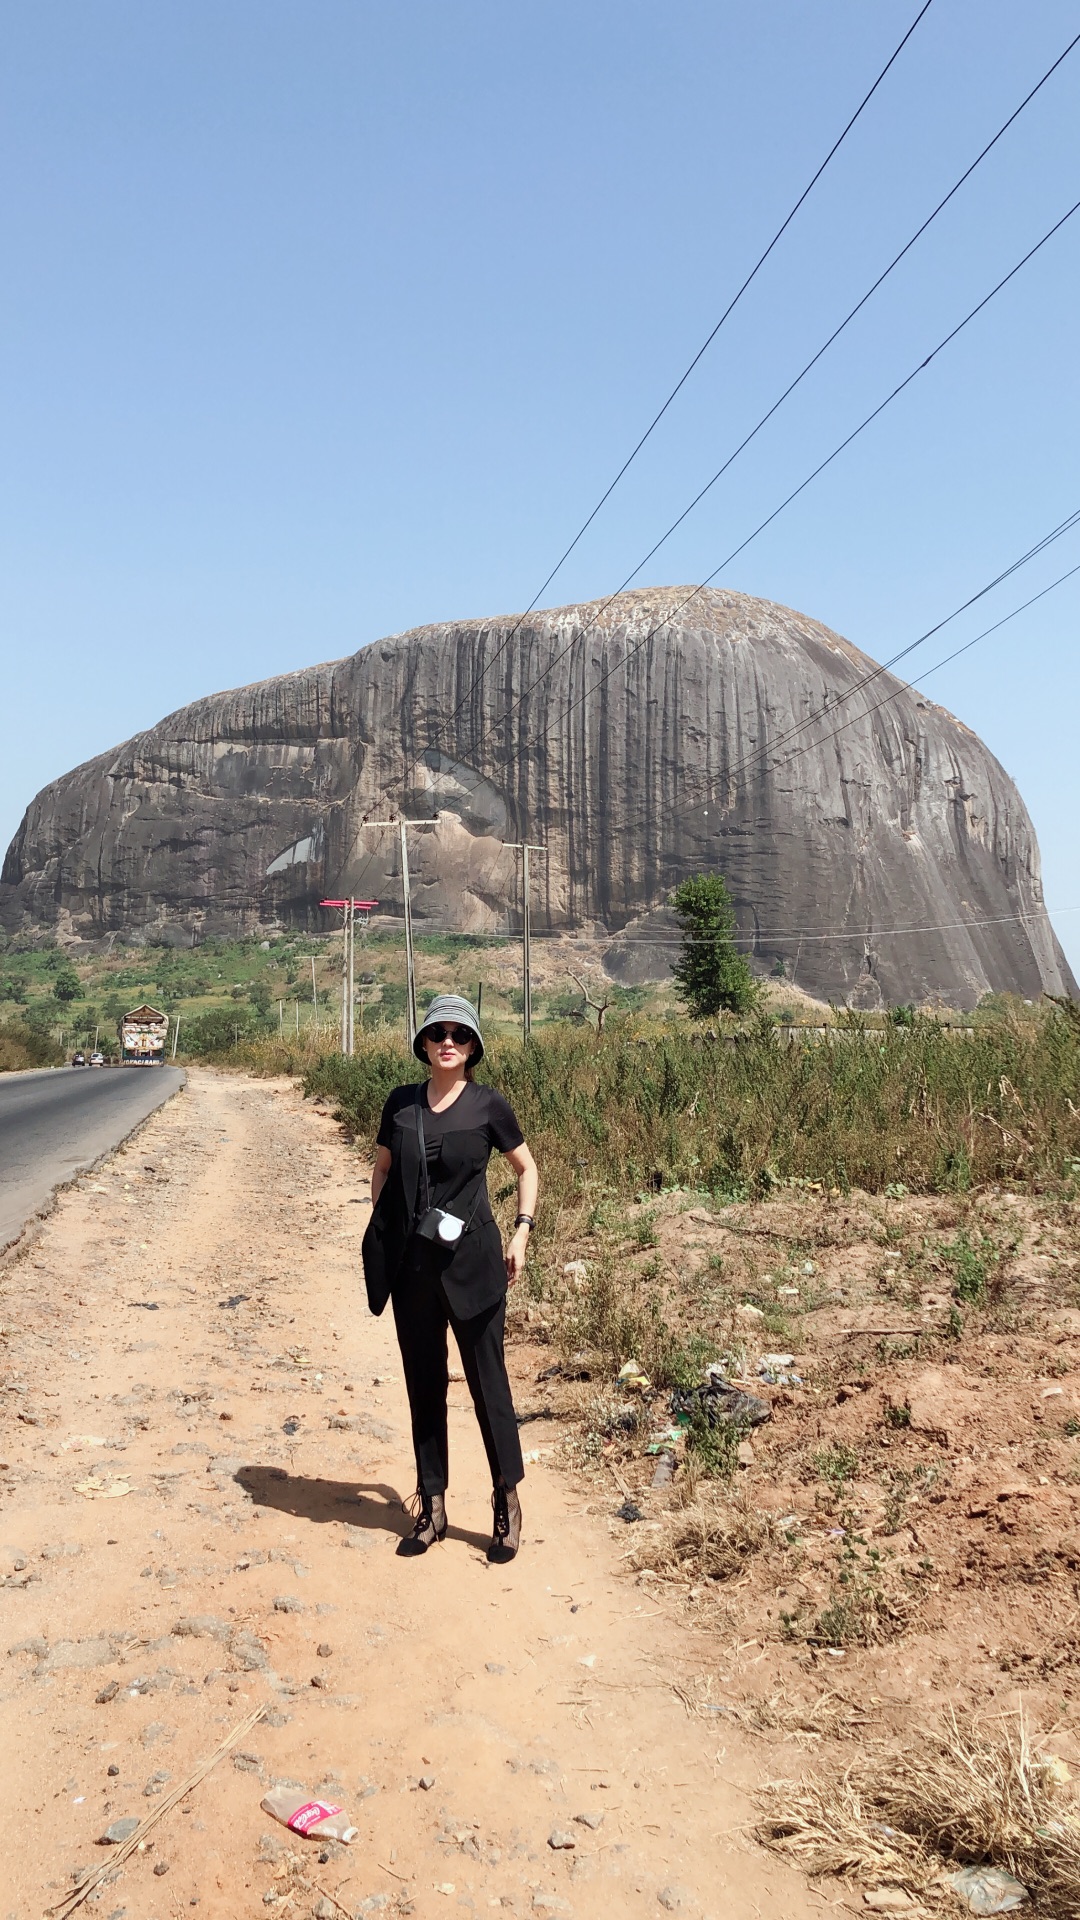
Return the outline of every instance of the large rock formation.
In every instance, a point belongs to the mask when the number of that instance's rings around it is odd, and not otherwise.
[[[189,939],[192,931],[323,924],[316,902],[325,894],[366,893],[401,911],[397,834],[364,823],[397,814],[432,825],[409,832],[416,924],[479,931],[519,924],[515,841],[546,842],[548,858],[535,858],[535,927],[617,936],[607,962],[624,979],[656,977],[672,956],[665,899],[682,875],[711,868],[727,875],[756,964],[770,971],[778,959],[807,991],[860,1004],[938,996],[968,1005],[986,990],[1072,992],[1074,982],[1043,910],[1037,843],[1024,804],[1004,771],[966,726],[885,674],[858,690],[874,663],[846,641],[798,612],[731,592],[667,588],[628,593],[602,605],[424,627],[371,645],[349,658],[199,701],[46,787],[31,804],[4,865],[0,917],[10,931],[35,926],[89,939],[114,931]]]

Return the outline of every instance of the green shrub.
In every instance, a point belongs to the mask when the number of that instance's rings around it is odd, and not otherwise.
[[[979,1305],[985,1300],[988,1282],[988,1270],[996,1257],[996,1249],[992,1241],[982,1236],[977,1246],[965,1231],[961,1230],[952,1241],[941,1248],[941,1255],[952,1271],[954,1292],[959,1299],[970,1305]]]
[[[711,1424],[702,1408],[695,1408],[685,1429],[687,1451],[704,1476],[729,1481],[734,1477],[738,1464],[738,1448],[748,1429],[736,1422],[726,1421]]]
[[[859,1468],[859,1455],[854,1449],[843,1443],[837,1443],[814,1454],[814,1462],[819,1474],[837,1497],[842,1495],[848,1482],[854,1478]]]
[[[215,1058],[226,1054],[254,1038],[259,1029],[259,1023],[253,1009],[237,1004],[236,1006],[214,1008],[184,1023],[181,1030],[184,1053],[190,1057]]]
[[[0,1071],[17,1071],[59,1065],[64,1057],[58,1044],[49,1033],[18,1019],[0,1024]]]
[[[56,971],[52,991],[55,999],[64,1003],[69,1003],[79,998],[81,987],[79,976],[73,967],[66,965]]]

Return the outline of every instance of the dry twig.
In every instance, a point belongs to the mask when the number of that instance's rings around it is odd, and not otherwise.
[[[123,1864],[140,1846],[146,1837],[168,1812],[203,1780],[220,1758],[262,1718],[268,1709],[264,1702],[253,1710],[226,1736],[215,1750],[198,1764],[192,1773],[171,1790],[143,1820],[129,1838],[110,1851],[107,1859],[98,1867],[91,1870],[78,1885],[49,1911],[67,1918],[115,1868]]]

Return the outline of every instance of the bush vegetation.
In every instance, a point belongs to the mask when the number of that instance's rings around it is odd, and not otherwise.
[[[0,1024],[0,1071],[18,1071],[61,1064],[61,1049],[50,1036],[21,1021],[8,1021]]]
[[[958,1192],[977,1184],[1060,1180],[1080,1171],[1080,1113],[1072,1100],[1080,1083],[1080,1023],[1056,1005],[1034,1017],[1002,1016],[975,1026],[969,1039],[922,1017],[913,1027],[866,1029],[853,1022],[831,1043],[782,1046],[768,1021],[729,1039],[710,1039],[686,1025],[639,1033],[626,1023],[598,1037],[575,1027],[545,1030],[526,1046],[497,1038],[478,1073],[507,1095],[544,1170],[545,1204],[552,1209],[591,1192],[633,1193],[683,1187],[735,1198],[808,1182],[844,1190]],[[307,1067],[306,1089],[333,1097],[356,1137],[371,1146],[383,1103],[392,1086],[423,1077],[419,1065],[400,1041],[376,1036],[352,1059],[327,1054]]]

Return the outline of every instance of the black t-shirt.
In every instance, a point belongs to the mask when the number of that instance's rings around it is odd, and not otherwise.
[[[430,1084],[424,1089],[422,1114],[432,1205],[445,1205],[471,1179],[482,1173],[493,1148],[508,1153],[523,1144],[524,1136],[509,1102],[495,1089],[469,1081],[449,1107],[434,1113],[429,1106]],[[395,1089],[384,1106],[376,1143],[393,1153],[396,1132],[403,1127],[415,1128],[416,1086],[408,1085]]]

